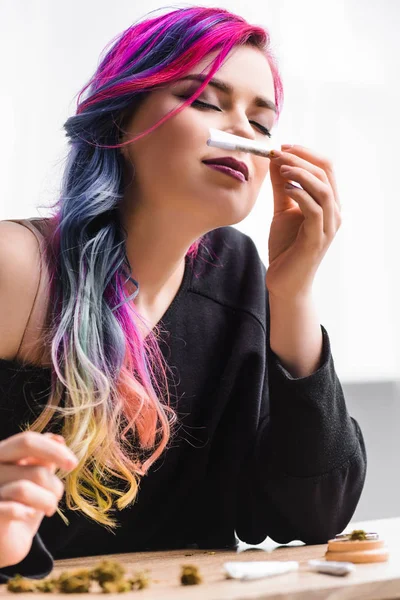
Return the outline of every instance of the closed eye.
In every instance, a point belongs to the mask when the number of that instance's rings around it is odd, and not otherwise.
[[[191,105],[193,106],[197,106],[200,108],[202,107],[206,109],[212,109],[221,112],[223,111],[220,108],[216,106],[196,99],[196,100],[192,101]],[[271,138],[271,134],[269,130],[260,124],[254,121],[250,121],[250,123],[254,124],[262,133],[270,138]],[[187,99],[190,97],[188,96],[177,96],[183,99]]]

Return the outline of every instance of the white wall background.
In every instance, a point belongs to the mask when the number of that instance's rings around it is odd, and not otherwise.
[[[299,143],[329,156],[334,162],[341,199],[344,222],[320,268],[315,285],[315,297],[321,321],[329,331],[337,370],[342,382],[400,380],[400,276],[398,264],[400,257],[400,197],[396,179],[400,155],[400,87],[399,83],[400,63],[400,2],[393,0],[263,0],[247,2],[240,0],[200,1],[196,4],[223,7],[269,29],[283,78],[286,98],[283,113],[274,139],[276,148],[282,143]],[[57,196],[67,146],[62,125],[75,111],[77,94],[96,68],[100,52],[112,38],[150,10],[164,6],[163,1],[101,0],[0,0],[0,54],[1,174],[0,219],[45,216],[46,210],[36,210],[38,204],[50,204]],[[266,264],[269,227],[272,216],[272,192],[268,177],[253,212],[237,227],[253,237]]]

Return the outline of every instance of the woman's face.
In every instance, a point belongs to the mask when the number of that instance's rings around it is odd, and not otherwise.
[[[274,102],[274,87],[272,74],[266,58],[258,49],[250,46],[234,47],[214,77],[232,88],[232,92],[228,93],[208,84],[198,99],[217,108],[207,108],[195,103],[186,107],[178,114],[168,119],[159,127],[139,140],[125,146],[121,149],[128,165],[127,172],[132,173],[128,163],[134,164],[134,179],[127,175],[124,200],[130,205],[128,209],[162,211],[179,225],[189,226],[192,222],[195,229],[203,232],[222,226],[238,223],[246,217],[254,206],[261,185],[269,169],[269,160],[246,153],[229,151],[207,146],[210,127],[261,142],[269,139],[259,126],[272,130],[275,114],[272,109],[256,106],[255,97],[261,97]],[[182,97],[188,97],[201,85],[199,81],[181,80],[162,89],[151,92],[135,112],[125,127],[124,141],[152,126],[168,113],[182,103]],[[229,156],[246,163],[249,172],[248,181],[242,182],[227,174],[209,167],[202,161]],[[213,53],[194,68],[189,75],[199,74],[209,65],[217,53]]]

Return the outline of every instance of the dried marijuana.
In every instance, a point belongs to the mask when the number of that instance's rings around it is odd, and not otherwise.
[[[351,534],[350,535],[349,540],[354,541],[363,541],[367,539],[366,532],[363,530],[353,530]]]
[[[181,582],[182,585],[196,585],[202,583],[202,578],[200,574],[197,566],[193,565],[182,565]]]
[[[17,593],[37,592],[48,593],[54,592],[63,593],[87,593],[91,591],[91,582],[96,580],[104,593],[122,593],[134,590],[144,589],[149,586],[150,580],[147,571],[134,572],[131,578],[125,579],[125,569],[123,565],[117,561],[105,560],[92,569],[79,569],[61,572],[59,576],[36,581],[17,575],[7,583],[7,589],[12,592]]]

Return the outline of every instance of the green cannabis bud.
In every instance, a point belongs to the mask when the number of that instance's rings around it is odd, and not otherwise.
[[[115,561],[107,560],[103,560],[97,567],[91,571],[91,575],[92,579],[98,581],[100,585],[106,582],[116,582],[122,579],[125,574],[125,570],[122,564]]]
[[[91,572],[87,569],[82,569],[74,571],[61,573],[58,579],[59,592],[63,593],[85,593],[90,591],[91,577]]]
[[[349,539],[352,541],[363,541],[367,539],[366,534],[367,533],[363,530],[353,530],[351,534]]]
[[[121,580],[117,581],[108,581],[102,582],[101,586],[103,593],[122,593],[127,592],[132,590],[132,584],[127,580]]]
[[[55,579],[49,578],[51,579],[45,579],[40,581],[36,583],[36,589],[38,592],[47,593],[52,593],[57,592],[59,591],[58,580],[59,579]]]
[[[181,582],[182,585],[196,585],[202,583],[202,578],[200,574],[197,566],[191,565],[182,565]]]
[[[25,578],[18,574],[14,578],[10,579],[7,583],[7,587],[8,591],[15,593],[23,593],[34,592],[36,588],[35,582]]]
[[[137,590],[144,589],[148,587],[149,587],[150,579],[148,573],[148,571],[139,571],[141,572],[137,572],[131,577],[130,582],[133,590]]]

